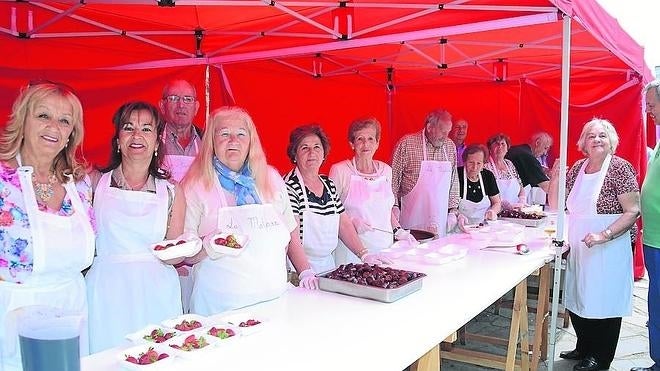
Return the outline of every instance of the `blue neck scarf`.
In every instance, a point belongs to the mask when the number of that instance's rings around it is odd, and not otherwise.
[[[251,172],[246,163],[238,173],[231,170],[223,164],[214,156],[213,159],[213,165],[219,181],[223,189],[235,195],[237,207],[238,206],[249,204],[260,204],[261,202],[257,194],[255,182],[251,175]]]

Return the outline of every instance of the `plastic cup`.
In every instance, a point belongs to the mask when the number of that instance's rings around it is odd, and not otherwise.
[[[81,315],[67,315],[55,310],[46,310],[40,308],[33,311],[28,311],[21,316],[18,329],[21,358],[23,371],[80,371],[80,342],[79,337],[81,321]]]

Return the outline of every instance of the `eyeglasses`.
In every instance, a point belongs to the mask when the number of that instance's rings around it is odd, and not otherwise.
[[[192,96],[183,96],[173,95],[169,95],[165,97],[162,99],[166,100],[171,103],[178,103],[180,100],[184,102],[183,103],[187,104],[191,104],[195,102],[196,98]]]

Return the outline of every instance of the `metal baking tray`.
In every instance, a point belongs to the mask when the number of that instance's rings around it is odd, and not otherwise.
[[[419,277],[409,281],[405,284],[393,289],[386,289],[370,286],[357,284],[341,280],[333,279],[325,277],[325,276],[335,270],[331,270],[317,275],[319,279],[319,288],[324,291],[334,292],[351,296],[375,300],[381,302],[390,303],[398,300],[422,288],[422,280],[426,275],[422,273]]]
[[[500,217],[497,219],[501,220],[518,224],[523,225],[529,227],[538,227],[545,224],[547,218],[548,217],[544,216],[542,218],[538,219],[528,219],[518,218]]]

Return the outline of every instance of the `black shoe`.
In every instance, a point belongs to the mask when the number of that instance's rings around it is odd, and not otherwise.
[[[563,359],[574,360],[581,360],[584,358],[584,354],[581,353],[575,349],[574,350],[568,351],[564,351],[560,353],[559,357]]]
[[[609,369],[609,365],[608,367],[601,365],[596,361],[594,357],[590,356],[581,361],[576,365],[573,368],[574,371],[592,371],[605,370]]]

